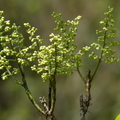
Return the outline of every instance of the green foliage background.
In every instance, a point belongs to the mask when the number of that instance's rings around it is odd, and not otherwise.
[[[116,39],[119,41],[120,37],[119,35],[120,27],[119,20],[120,22],[120,17],[119,13],[120,9],[120,0],[89,0],[89,2],[86,0],[40,0],[0,0],[0,10],[4,11],[5,18],[10,20],[18,25],[24,26],[23,25],[24,22],[29,22],[33,26],[38,27],[38,32],[48,45],[49,34],[53,31],[54,26],[55,28],[54,20],[51,16],[52,12],[54,11],[58,13],[62,13],[63,19],[67,20],[68,19],[72,19],[79,15],[80,15],[84,18],[80,23],[78,30],[78,34],[76,38],[76,43],[81,47],[85,45],[88,45],[97,39],[95,32],[96,29],[100,29],[99,21],[103,20],[103,14],[107,9],[108,5],[114,7],[115,26],[117,30],[117,35]],[[120,76],[119,72],[120,67],[120,63],[115,63],[108,65],[102,64],[92,84],[92,105],[89,110],[88,116],[89,120],[95,120],[93,119],[102,120],[108,120],[106,119],[113,120],[120,112]],[[0,79],[0,119],[3,120],[37,120],[41,120],[37,114],[37,112],[29,101],[22,87],[18,85],[11,78],[5,82]],[[79,78],[78,74],[74,72],[73,76],[60,76],[57,81],[57,94],[56,117],[60,120],[70,120],[79,119],[79,95],[84,92],[84,84]],[[32,93],[37,101],[39,103],[39,97],[42,96],[47,95],[47,83],[42,83],[42,80],[33,72],[26,70],[27,78]],[[92,70],[94,67],[95,62],[90,60],[92,59],[85,58],[84,62],[85,66],[82,71],[85,75],[88,68]],[[25,30],[23,27],[22,32],[25,36]],[[26,38],[26,44],[30,44],[27,41],[27,35]],[[120,49],[117,48],[118,52]]]

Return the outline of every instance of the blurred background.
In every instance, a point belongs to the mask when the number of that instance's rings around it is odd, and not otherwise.
[[[22,26],[21,31],[25,36],[25,29],[22,24],[28,22],[33,26],[38,28],[37,34],[41,34],[41,38],[45,40],[45,44],[49,44],[49,34],[52,33],[55,26],[54,20],[51,16],[52,12],[62,13],[62,18],[65,20],[69,19],[70,20],[74,19],[76,16],[81,15],[83,18],[78,28],[78,34],[75,40],[76,44],[78,44],[80,49],[83,46],[88,45],[97,39],[97,35],[95,34],[95,30],[103,27],[98,24],[104,17],[103,13],[107,11],[107,7],[110,6],[114,7],[115,26],[117,30],[117,35],[116,39],[120,42],[120,23],[119,25],[120,17],[120,0],[60,0],[0,0],[0,10],[4,11],[4,15],[6,20],[11,20],[11,22],[16,24]],[[95,77],[93,82],[91,91],[92,95],[92,104],[89,109],[87,116],[87,120],[113,120],[120,112],[120,68],[120,63],[114,63],[110,65],[107,65],[103,63],[100,67]],[[23,88],[15,83],[13,79],[9,79],[3,82],[0,78],[0,120],[43,120],[43,118],[39,116],[36,110],[27,97],[25,93]],[[84,85],[76,72],[71,76],[59,76],[57,79],[57,101],[56,105],[55,114],[58,120],[80,120],[79,112],[80,108],[79,107],[79,98],[80,94],[84,93]],[[47,87],[48,83],[43,83],[39,76],[37,76],[33,71],[32,73],[30,69],[26,69],[26,76],[29,87],[33,95],[38,103],[39,105],[39,96],[47,96]],[[96,62],[91,60],[86,57],[83,61],[84,67],[80,69],[85,76],[89,68],[92,71],[94,71]],[[119,55],[120,48],[117,48],[118,52],[117,55]],[[26,38],[26,43],[29,42]],[[0,70],[0,74],[2,73]]]

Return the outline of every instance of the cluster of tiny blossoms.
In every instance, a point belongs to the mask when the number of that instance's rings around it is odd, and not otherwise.
[[[29,52],[29,50],[34,49],[36,45],[35,42],[31,45],[27,47],[25,46],[24,41],[24,36],[19,32],[20,26],[17,26],[15,23],[11,25],[9,20],[5,21],[3,15],[2,17],[3,12],[1,10],[0,15],[0,41],[2,48],[2,50],[0,52],[0,69],[3,69],[4,71],[4,73],[2,75],[2,79],[4,80],[8,78],[9,76],[13,76],[18,73],[21,72],[22,74],[23,70],[23,66],[25,66],[29,65],[28,57],[29,57],[33,54]],[[39,36],[35,36],[36,29],[34,29],[31,27],[32,34],[30,36],[31,41],[35,41],[35,40],[39,41],[41,40]]]
[[[92,43],[91,46],[92,47],[96,49],[98,52],[100,49],[100,54],[98,55],[94,52],[92,51],[90,55],[89,53],[89,57],[93,58],[94,59],[98,59],[105,62],[106,63],[110,64],[111,63],[115,62],[119,62],[120,59],[119,58],[115,58],[114,54],[115,54],[116,51],[112,49],[114,48],[111,47],[116,46],[120,45],[119,44],[118,42],[114,41],[115,40],[111,38],[115,38],[116,30],[114,28],[114,19],[112,14],[113,10],[113,8],[109,7],[107,8],[110,10],[107,10],[109,11],[104,13],[105,17],[104,20],[100,21],[100,25],[101,24],[103,25],[103,29],[101,30],[96,30],[96,34],[102,35],[98,37],[98,43]]]
[[[2,46],[3,49],[0,52],[0,69],[4,69],[5,67],[6,71],[2,74],[2,78],[5,79],[9,78],[7,77],[13,74],[17,74],[18,70],[19,69],[14,69],[16,68],[13,69],[12,68],[12,65],[11,67],[10,62],[15,61],[11,58],[14,55],[16,55],[17,57],[18,54],[16,50],[18,47],[16,46],[15,48],[14,44],[15,44],[18,42],[14,39],[16,39],[18,34],[17,35],[17,31],[18,27],[14,24],[10,27],[10,23],[9,19],[8,21],[5,21],[3,15],[2,17],[3,11],[1,11],[0,14],[0,42]],[[13,70],[10,71],[11,69]],[[9,56],[11,56],[10,58]]]
[[[61,14],[59,14],[53,13],[52,15],[55,19],[55,24],[56,22],[57,26],[54,30],[58,32],[56,34],[52,33],[50,35],[50,40],[51,44],[47,46],[43,45],[39,46],[38,50],[33,52],[33,55],[29,58],[27,59],[32,60],[36,59],[38,60],[38,64],[31,67],[31,69],[36,71],[37,73],[41,73],[42,71],[42,77],[44,81],[51,78],[52,76],[56,74],[56,75],[67,74],[72,74],[73,69],[75,69],[77,64],[76,63],[76,56],[78,61],[82,60],[81,59],[81,57],[77,57],[78,55],[73,54],[77,47],[74,43],[74,39],[76,35],[77,29],[78,23],[79,25],[79,21],[81,18],[81,16],[76,17],[74,20],[65,22],[62,20],[61,19]],[[81,66],[81,64],[79,61],[79,66]]]

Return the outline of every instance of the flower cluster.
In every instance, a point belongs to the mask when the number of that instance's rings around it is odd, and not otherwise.
[[[31,46],[27,47],[25,46],[24,41],[24,36],[19,32],[20,26],[17,26],[15,23],[11,25],[9,20],[5,21],[3,16],[2,15],[3,12],[0,12],[0,41],[2,48],[2,50],[0,52],[0,69],[6,69],[4,73],[2,75],[3,80],[7,79],[9,77],[7,76],[12,76],[18,73],[18,72],[22,72],[23,66],[25,66],[29,65],[28,57],[29,57],[33,54],[29,52],[30,49],[34,49],[34,46],[36,46],[35,41]],[[38,40],[39,42],[40,37],[38,36],[34,37],[34,35],[36,31],[37,30],[33,28],[29,28],[28,31],[29,35],[30,33],[30,38],[28,38],[32,41]]]
[[[103,29],[101,30],[96,30],[96,34],[100,35],[102,35],[98,37],[98,43],[93,43],[92,42],[91,47],[95,48],[97,51],[101,51],[98,53],[100,53],[99,55],[92,51],[90,55],[89,53],[89,57],[93,58],[94,59],[98,59],[105,62],[106,63],[111,64],[109,63],[115,62],[119,62],[120,59],[119,58],[115,58],[114,54],[115,54],[116,51],[112,49],[114,48],[111,47],[116,46],[117,46],[120,44],[112,39],[113,38],[115,38],[116,30],[114,28],[114,19],[112,14],[113,10],[113,8],[109,7],[107,8],[109,9],[107,13],[106,11],[104,14],[106,17],[99,23],[103,25]]]
[[[50,35],[50,40],[51,44],[47,46],[43,45],[42,45],[38,47],[38,51],[34,51],[31,57],[27,59],[31,60],[38,59],[38,64],[31,67],[31,69],[37,71],[35,72],[40,73],[42,72],[42,77],[44,81],[51,78],[54,74],[58,75],[65,74],[72,74],[73,69],[76,68],[76,56],[74,53],[77,47],[74,43],[74,39],[76,35],[77,29],[78,23],[79,25],[79,21],[81,18],[81,16],[79,16],[73,20],[71,21],[63,22],[65,21],[61,20],[61,14],[59,14],[53,13],[52,15],[55,19],[55,24],[56,22],[57,26],[54,30],[58,32],[56,34],[52,33]],[[79,60],[81,59],[79,56],[77,59],[79,58]],[[79,65],[80,67],[80,64]]]

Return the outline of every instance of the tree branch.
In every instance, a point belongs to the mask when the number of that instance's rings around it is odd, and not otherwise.
[[[89,105],[90,107],[91,95],[90,91],[91,87],[91,76],[90,75],[91,71],[89,70],[88,69],[87,79],[86,77],[85,86],[86,91],[85,100],[83,96],[84,95],[80,95],[80,120],[85,120],[85,116],[88,111]]]

